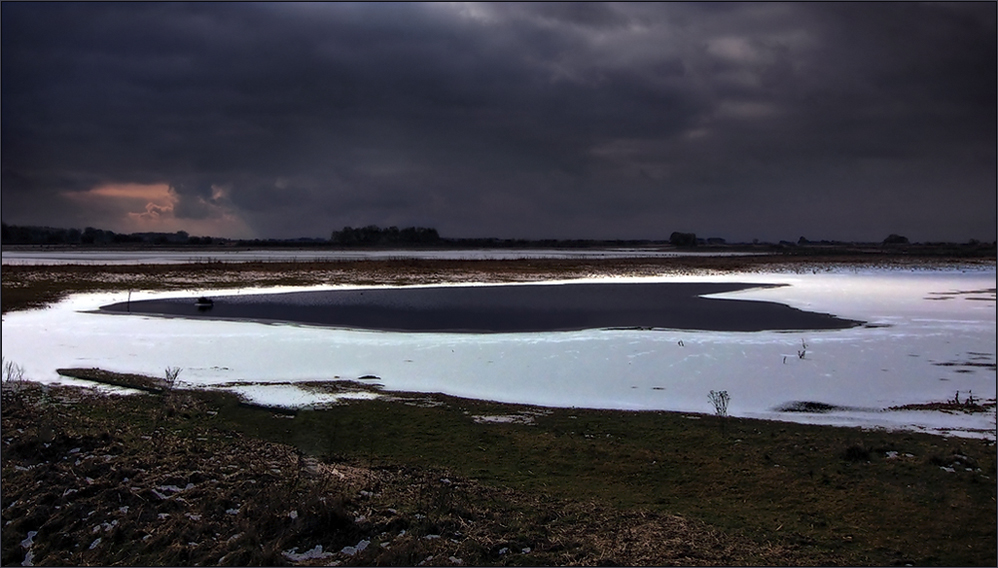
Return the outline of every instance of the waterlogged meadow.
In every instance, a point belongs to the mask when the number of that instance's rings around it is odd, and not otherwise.
[[[483,400],[554,407],[712,412],[707,393],[724,390],[730,394],[729,415],[824,424],[896,428],[969,436],[995,436],[995,269],[974,267],[927,270],[843,267],[833,270],[805,272],[768,272],[575,279],[571,283],[742,283],[766,285],[709,297],[776,303],[863,323],[846,329],[737,332],[670,328],[610,329],[517,333],[386,332],[279,322],[170,318],[100,313],[99,308],[107,304],[175,297],[189,298],[192,304],[203,290],[118,292],[74,295],[46,309],[4,314],[3,355],[26,369],[33,380],[50,383],[69,382],[56,369],[97,367],[117,372],[156,375],[169,366],[184,369],[177,384],[185,388],[228,389],[257,404],[297,408],[334,402],[342,395],[341,381],[357,381],[370,387],[364,396],[376,396],[376,391],[434,392]],[[299,288],[234,289],[210,291],[219,302],[230,296],[310,290],[376,290],[382,287],[326,286]],[[938,404],[969,399],[984,406]]]
[[[417,262],[152,265],[3,267],[3,564],[252,565],[668,565],[995,565],[994,406],[995,271],[993,264],[877,267],[727,258],[723,270],[709,257],[682,266],[670,261]],[[514,333],[385,332],[272,321],[169,318],[101,312],[102,305],[167,297],[219,307],[232,298],[292,291],[389,289],[401,285],[444,286],[542,282],[551,288],[587,280],[602,283],[767,284],[722,294],[739,302],[765,301],[861,323],[837,329],[740,331],[670,328]]]

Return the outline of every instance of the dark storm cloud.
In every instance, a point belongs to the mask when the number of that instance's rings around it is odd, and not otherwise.
[[[828,238],[877,240],[895,231],[923,241],[995,238],[996,45],[995,4],[559,4],[525,5],[159,4],[2,4],[2,186],[4,222],[95,225],[67,195],[111,183],[168,184],[177,198],[171,213],[181,220],[236,216],[260,236],[323,236],[342,225],[431,225],[452,236],[660,238],[677,229],[738,239]]]

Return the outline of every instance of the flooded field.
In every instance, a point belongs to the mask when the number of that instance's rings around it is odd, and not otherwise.
[[[3,356],[23,366],[34,381],[69,382],[55,373],[56,368],[97,367],[114,371],[160,375],[165,367],[183,368],[180,381],[185,387],[230,389],[257,403],[298,406],[329,403],[337,398],[314,384],[359,381],[386,391],[435,392],[478,399],[556,407],[578,407],[711,413],[706,394],[713,389],[731,393],[730,415],[815,423],[910,429],[955,435],[994,436],[995,413],[953,413],[911,407],[971,395],[982,401],[995,399],[995,272],[993,267],[941,270],[847,268],[811,273],[765,272],[571,280],[576,285],[683,290],[692,305],[723,298],[728,304],[758,307],[770,302],[783,309],[866,323],[855,327],[736,331],[667,325],[650,329],[600,327],[563,331],[456,333],[445,331],[381,331],[271,322],[111,315],[98,311],[102,305],[129,303],[128,293],[77,294],[47,309],[5,314],[3,328]],[[360,294],[397,294],[402,288],[371,286],[320,286],[296,289],[286,288],[213,290],[214,310],[249,299],[248,305],[277,293],[326,298],[335,291],[359,301]],[[134,292],[130,305],[174,299],[188,309],[202,292],[196,289],[176,292]],[[564,289],[565,281],[521,288]],[[406,288],[410,292],[443,288]],[[504,292],[519,285],[500,286]]]

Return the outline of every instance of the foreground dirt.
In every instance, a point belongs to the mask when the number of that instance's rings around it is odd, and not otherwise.
[[[287,446],[259,441],[213,426],[212,401],[176,392],[165,399],[153,395],[109,396],[67,387],[31,387],[4,398],[3,431],[2,561],[4,565],[655,565],[834,564],[843,560],[788,546],[763,546],[679,516],[636,510],[621,511],[595,502],[559,500],[548,496],[486,486],[438,470],[403,467],[362,468],[340,463],[322,463]]]

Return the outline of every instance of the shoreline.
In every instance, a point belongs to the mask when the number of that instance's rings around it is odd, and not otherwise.
[[[596,412],[645,413],[663,413],[686,418],[718,418],[717,414],[704,410],[633,409],[607,407],[578,407],[495,400],[437,392],[403,391],[386,389],[377,376],[367,376],[354,379],[338,379],[331,381],[300,381],[249,383],[238,381],[226,384],[176,386],[175,392],[202,393],[222,392],[237,396],[243,406],[293,416],[303,412],[327,411],[341,405],[377,399],[403,404],[413,401],[442,400],[431,405],[445,404],[449,401],[460,401],[498,408],[498,416],[510,418],[513,423],[530,424],[532,417],[546,412],[580,410]],[[849,423],[845,420],[835,423],[826,423],[801,419],[810,416],[816,418],[835,410],[827,405],[810,401],[791,401],[767,414],[725,415],[724,419],[731,421],[759,421],[776,424],[791,424],[903,435],[915,433],[947,438],[978,439],[995,443],[995,428],[940,431],[907,427],[903,425],[890,426]],[[109,390],[108,395],[124,396],[146,394],[163,394],[168,391],[161,378],[125,373],[110,372],[99,368],[58,369],[59,376],[80,380],[85,384],[64,385],[68,388],[91,389],[95,386],[108,386],[133,392]],[[839,408],[843,411],[875,414],[942,411],[951,414],[995,414],[997,400],[993,398],[965,399],[962,403],[948,400],[881,408]],[[265,396],[254,399],[253,391],[273,388],[296,389],[316,396],[315,402],[280,404]],[[784,416],[773,416],[777,412],[783,412]]]

